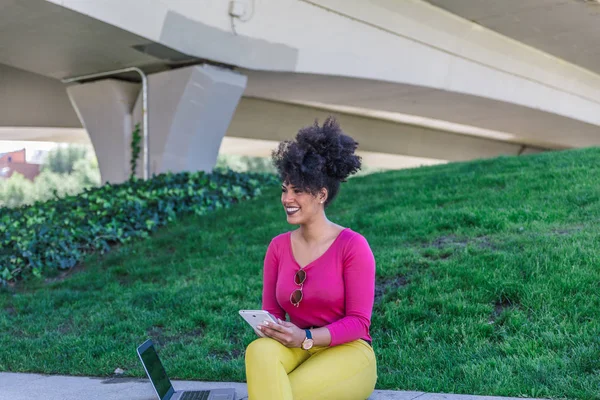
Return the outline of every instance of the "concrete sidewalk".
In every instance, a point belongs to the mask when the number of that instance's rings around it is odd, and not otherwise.
[[[147,379],[127,378],[104,378],[88,377],[54,376],[34,374],[10,373],[0,373],[0,400],[29,400],[33,399],[56,400],[156,400],[156,396],[151,385]],[[415,392],[376,390],[368,400],[412,400],[418,398],[422,400],[517,400],[516,398],[442,394]],[[238,400],[247,400],[247,389],[245,383],[186,381],[172,381],[175,390],[199,390],[215,388],[233,387],[236,391]]]

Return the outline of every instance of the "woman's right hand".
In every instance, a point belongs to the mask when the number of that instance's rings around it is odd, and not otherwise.
[[[290,322],[277,319],[278,323],[275,323],[266,321],[262,324],[256,327],[266,336],[276,340],[288,348],[300,348],[306,336],[305,331]]]

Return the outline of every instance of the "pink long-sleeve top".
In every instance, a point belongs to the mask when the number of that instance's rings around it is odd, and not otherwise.
[[[298,307],[293,306],[290,301],[290,294],[300,287],[294,283],[294,275],[301,268],[294,258],[291,242],[291,232],[281,234],[272,240],[267,250],[264,262],[263,309],[285,321],[285,313],[289,315],[291,322],[303,329],[315,327],[326,327],[330,331],[331,337],[330,347],[360,339],[371,342],[369,330],[374,298],[375,276],[375,260],[367,240],[361,235],[346,227],[338,236],[324,254],[304,267],[306,278],[303,287],[303,298]]]

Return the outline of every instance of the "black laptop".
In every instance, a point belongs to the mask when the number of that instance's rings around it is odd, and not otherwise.
[[[221,389],[214,389],[202,391],[175,391],[169,379],[154,347],[153,342],[149,339],[137,348],[137,352],[157,395],[160,400],[235,400],[235,389],[231,388]]]

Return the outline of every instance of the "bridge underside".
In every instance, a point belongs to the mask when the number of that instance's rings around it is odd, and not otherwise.
[[[239,71],[248,78],[248,84],[225,133],[226,137],[278,141],[291,139],[299,128],[332,115],[338,118],[344,130],[359,142],[361,151],[445,161],[460,161],[504,155],[516,155],[574,147],[593,142],[592,128],[585,137],[587,125],[564,118],[558,125],[556,116],[503,104],[490,108],[489,100],[456,94],[380,82],[321,76],[249,71]],[[54,79],[0,65],[4,82],[21,89],[18,96],[13,95],[15,89],[7,90],[7,84],[0,85],[0,120],[15,129],[0,129],[0,140],[52,140],[82,143],[88,141],[77,115],[85,120],[83,111],[75,112],[72,105],[86,98],[85,93],[70,101],[65,85]],[[91,136],[101,166],[122,164],[117,171],[103,173],[103,181],[119,182],[127,178],[129,135],[133,129],[134,105],[139,106],[140,83],[121,81],[127,88],[127,94],[113,98],[113,104],[131,102],[120,117],[100,107],[94,123],[87,121],[88,130],[99,124],[109,131]],[[443,119],[459,123],[472,122],[475,115],[480,125],[496,127],[495,122],[502,122],[502,127],[529,128],[526,134],[487,130],[438,121]],[[162,89],[155,93],[150,89],[150,120],[162,120],[164,115],[160,101]],[[198,145],[218,150],[223,136],[207,137],[198,140]],[[150,129],[150,143],[165,135],[164,129],[153,122]],[[577,130],[578,134],[567,136],[560,134],[559,126]],[[528,118],[537,113],[537,121],[536,132]],[[406,114],[417,112],[421,115],[437,119],[415,118]],[[30,90],[23,90],[27,81],[36,83]],[[549,142],[542,140],[553,136],[561,141]],[[52,127],[56,129],[39,131],[34,127]],[[117,122],[127,114],[130,122]],[[186,145],[180,151],[189,151]],[[182,153],[175,158],[185,158]]]
[[[501,132],[513,137],[516,142],[552,148],[590,146],[600,144],[600,127],[580,121],[531,108],[471,95],[397,83],[318,75],[256,71],[245,71],[249,78],[245,96],[284,102],[306,102],[336,105],[345,105],[369,110],[418,116]]]
[[[599,76],[501,37],[422,2],[399,3],[389,0],[373,1],[367,13],[360,13],[359,2],[330,0],[265,2],[255,21],[237,25],[237,31],[231,33],[230,17],[222,18],[220,5],[193,15],[193,2],[177,4],[179,14],[191,6],[185,29],[207,28],[223,47],[202,42],[196,48],[183,36],[173,37],[152,22],[162,14],[166,22],[176,14],[174,7],[155,0],[146,0],[147,10],[137,21],[124,21],[107,6],[87,9],[87,3],[73,1],[5,0],[0,9],[0,126],[67,128],[71,131],[0,130],[0,139],[80,140],[82,123],[87,127],[96,151],[106,164],[118,143],[119,163],[126,166],[128,136],[141,115],[140,84],[134,75],[122,75],[110,80],[71,85],[68,90],[60,79],[132,66],[141,67],[161,89],[150,89],[150,116],[168,115],[170,119],[159,118],[149,127],[150,142],[165,147],[153,156],[159,165],[166,156],[177,169],[191,167],[180,159],[193,160],[192,147],[218,149],[223,136],[267,140],[291,139],[300,127],[336,114],[345,130],[359,141],[363,151],[451,161],[600,145]],[[242,98],[231,95],[219,79],[212,81],[213,92],[226,97],[233,116],[209,126],[218,126],[219,133],[202,131],[205,125],[194,119],[201,115],[210,120],[221,107],[219,98],[198,90],[205,64],[222,67],[223,76],[244,77]],[[301,21],[288,17],[283,24],[277,17],[293,11],[301,12],[304,18],[320,18],[318,31],[295,36],[288,33],[300,29]],[[261,47],[291,54],[290,63],[268,65],[274,56],[254,51]],[[111,139],[99,129],[104,121],[117,121],[118,138]],[[167,91],[169,81],[183,75],[177,96]],[[423,14],[440,23],[438,31],[421,22]],[[31,48],[45,48],[46,58],[31,58]],[[378,43],[382,46],[348,46],[354,39],[362,45]],[[94,85],[95,101],[88,99],[88,89]],[[96,114],[87,103],[104,105]],[[267,20],[279,21],[268,29],[261,25]],[[339,31],[347,32],[348,38],[334,34]],[[511,60],[511,51],[523,59]],[[206,21],[216,24],[208,29]]]
[[[445,160],[462,160],[551,149],[560,149],[593,143],[593,127],[568,119],[504,104],[490,104],[489,100],[451,93],[387,83],[335,77],[267,72],[239,71],[248,77],[248,84],[227,131],[227,136],[268,140],[283,140],[291,138],[300,127],[311,123],[317,118],[322,120],[329,115],[336,115],[348,133],[357,137],[363,151],[368,151]],[[36,127],[74,128],[82,127],[67,95],[66,86],[54,79],[0,65],[0,89],[0,119],[4,125],[15,127]],[[61,139],[68,141],[81,141],[80,131],[51,130],[41,134],[35,130],[11,129],[0,130],[0,139],[44,140]],[[471,129],[467,126],[443,124],[433,125],[425,118],[407,118],[411,114],[463,124],[477,122],[495,130]],[[577,130],[577,135],[561,136],[561,129]],[[553,142],[544,140],[553,135],[558,139]],[[140,84],[133,84],[139,92]],[[16,88],[20,88],[16,97]]]

